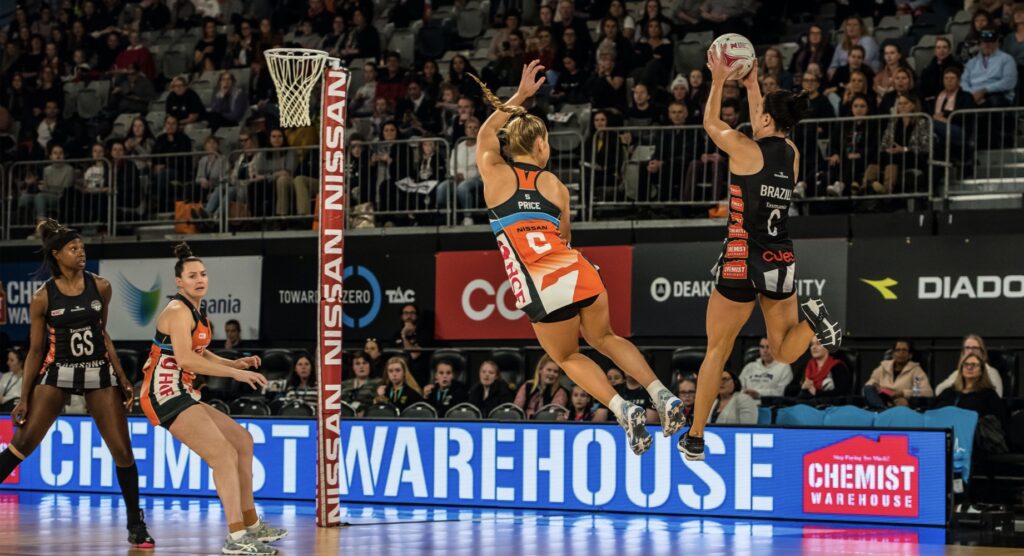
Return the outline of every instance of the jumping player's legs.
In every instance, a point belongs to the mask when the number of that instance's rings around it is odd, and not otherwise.
[[[648,390],[656,408],[665,436],[671,436],[683,426],[685,420],[681,414],[682,403],[657,378],[647,361],[633,343],[615,334],[610,325],[610,317],[607,292],[602,292],[594,303],[581,309],[582,334],[587,343],[612,360],[618,367],[631,376]]]
[[[798,359],[806,350],[815,333],[806,320],[800,323],[797,297],[795,294],[783,300],[775,300],[762,295],[760,299],[761,310],[764,315],[767,332],[767,337],[772,355],[779,362],[789,364]]]
[[[687,435],[698,438],[703,437],[705,427],[713,404],[718,394],[722,375],[726,363],[732,352],[735,340],[752,313],[754,306],[753,302],[742,303],[729,300],[714,289],[709,300],[706,318],[706,326],[708,345],[706,354],[699,371],[692,424]]]
[[[616,392],[599,366],[592,360],[579,352],[579,344],[580,316],[563,321],[550,323],[533,323],[534,330],[540,344],[551,358],[563,369],[574,382],[615,413],[618,422],[625,429],[629,445],[632,451],[639,455],[648,449],[653,441],[645,427],[645,413],[644,409],[624,401]]]
[[[49,429],[61,412],[65,403],[65,395],[62,390],[53,386],[38,384],[33,390],[25,424],[18,427],[8,447],[4,452],[0,469],[0,482],[6,479],[20,461],[29,456],[41,442]]]

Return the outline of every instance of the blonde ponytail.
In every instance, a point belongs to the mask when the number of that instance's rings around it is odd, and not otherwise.
[[[522,106],[509,106],[504,103],[476,76],[472,74],[468,74],[481,88],[485,100],[497,110],[512,115],[503,127],[507,137],[508,151],[511,156],[532,154],[534,144],[538,138],[546,140],[547,136],[547,129],[542,119],[530,113]]]
[[[480,86],[485,100],[494,107],[495,110],[501,111],[509,114],[513,117],[522,116],[527,114],[527,110],[521,106],[507,106],[476,76],[470,73],[466,73]]]

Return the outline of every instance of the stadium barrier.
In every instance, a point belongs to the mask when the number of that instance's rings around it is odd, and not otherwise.
[[[940,526],[949,520],[953,435],[948,429],[887,430],[810,427],[712,427],[706,435],[708,458],[705,462],[686,462],[670,439],[653,430],[654,447],[642,457],[633,456],[615,424],[342,419],[339,450],[339,497],[345,502],[595,511],[593,510],[720,517],[788,519]],[[117,493],[113,461],[90,417],[62,416],[51,428],[36,451],[3,483],[3,489]],[[306,456],[315,450],[317,432],[314,419],[237,419],[254,437],[254,490],[257,498],[312,500],[315,492],[315,459]],[[164,430],[139,417],[128,418],[143,494],[216,496],[207,465]],[[9,416],[0,418],[0,446],[9,443],[13,429]]]
[[[226,170],[222,180],[226,187],[220,188],[221,199],[215,209],[206,210],[218,221],[224,231],[233,231],[250,226],[260,227],[270,222],[282,226],[304,222],[306,230],[310,228],[314,216],[315,202],[319,189],[319,171],[316,161],[317,147],[288,146],[290,147],[247,149],[231,151],[225,158]]]
[[[1018,197],[1024,190],[1024,140],[1020,135],[1024,128],[1024,107],[954,110],[945,121],[935,120],[934,124],[945,144],[944,166],[946,170],[944,184],[944,198],[955,200],[972,196],[981,197],[1004,194],[1012,194]]]
[[[111,162],[105,159],[70,159],[57,161],[19,161],[10,166],[7,173],[7,213],[8,237],[13,227],[22,238],[26,234],[34,234],[37,216],[55,217],[74,227],[95,232],[110,229],[110,220],[113,206],[110,188]]]

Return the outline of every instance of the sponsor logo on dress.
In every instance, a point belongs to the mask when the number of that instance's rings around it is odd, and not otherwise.
[[[76,306],[70,309],[69,312],[72,313],[84,311],[85,309],[84,307],[75,305]]]
[[[90,305],[90,306],[94,311],[98,312],[102,311],[102,302],[98,300],[93,300]]]
[[[63,308],[58,308],[60,309],[55,309],[50,312],[50,315],[55,317],[63,315],[65,313],[65,309]]]
[[[749,251],[747,242],[744,240],[735,240],[727,242],[725,257],[731,259],[747,259]]]
[[[790,264],[795,261],[795,254],[791,251],[778,250],[774,251],[764,251],[761,258],[766,262],[770,263],[775,262],[780,262]]]
[[[742,197],[742,188],[738,185],[733,184],[729,186],[729,190],[731,195],[739,197]]]
[[[728,239],[748,239],[748,233],[741,226],[737,225],[729,225],[728,228]]]
[[[730,197],[730,208],[735,211],[741,212],[742,213],[744,209],[744,203],[742,199],[737,197]]]
[[[746,261],[742,260],[736,261],[727,261],[722,267],[722,279],[743,280],[747,279],[747,266]]]

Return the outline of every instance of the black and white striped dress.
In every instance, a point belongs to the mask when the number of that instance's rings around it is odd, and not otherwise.
[[[46,321],[49,348],[42,368],[43,377],[40,383],[71,391],[76,394],[117,385],[117,380],[107,356],[101,325],[103,302],[93,274],[84,272],[84,288],[81,294],[74,296],[64,295],[57,286],[53,278],[46,282],[48,301]]]

